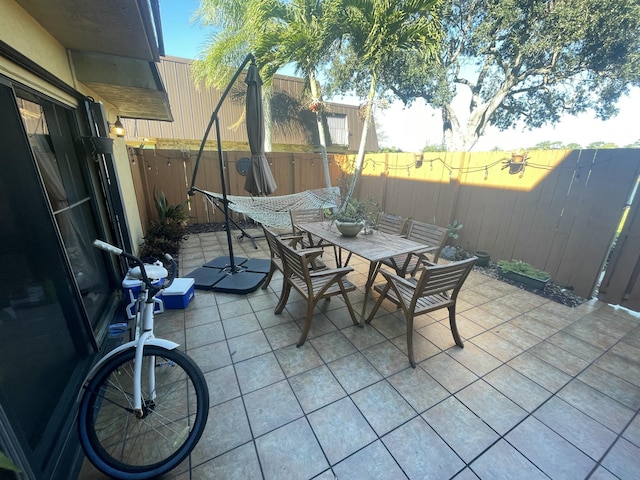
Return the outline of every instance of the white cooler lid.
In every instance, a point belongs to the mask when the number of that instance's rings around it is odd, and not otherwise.
[[[194,286],[195,282],[194,278],[175,278],[171,286],[167,288],[163,291],[163,295],[182,295],[186,294],[191,287]]]
[[[168,273],[167,269],[160,265],[150,264],[145,264],[145,270],[149,279],[153,281],[168,277]],[[141,280],[142,278],[141,270],[139,266],[129,269],[127,274],[127,278],[130,279]]]

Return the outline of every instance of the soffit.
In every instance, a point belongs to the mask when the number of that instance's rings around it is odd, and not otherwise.
[[[149,3],[145,0],[122,0],[115,2],[100,2],[93,0],[15,0],[26,11],[63,46],[70,50],[77,79],[118,109],[120,115],[126,117],[173,121],[167,95],[159,75],[156,63],[159,59],[158,44],[162,37],[157,38]]]

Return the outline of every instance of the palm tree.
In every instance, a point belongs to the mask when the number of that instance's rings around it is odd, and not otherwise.
[[[213,85],[220,89],[224,89],[248,53],[252,51],[255,40],[262,29],[260,20],[256,13],[262,8],[263,0],[200,0],[200,5],[194,16],[201,24],[213,27],[213,32],[209,37],[199,56],[192,65],[192,75],[196,81],[203,81],[209,86]],[[263,89],[263,105],[265,116],[265,151],[271,151],[271,127],[270,102],[272,94],[268,84]]]
[[[321,88],[317,76],[317,72],[320,66],[325,64],[332,48],[340,38],[337,24],[340,0],[267,0],[262,3],[262,11],[258,16],[264,28],[255,44],[255,54],[267,81],[273,76],[278,69],[288,64],[294,64],[297,72],[305,79],[305,87],[310,96],[308,107],[315,114],[319,137],[326,186],[331,187],[326,149],[326,136],[324,126],[324,105]]]
[[[385,67],[395,55],[404,52],[411,52],[428,62],[434,59],[441,36],[440,23],[437,16],[440,0],[342,0],[343,8],[339,22],[345,39],[345,48],[343,56],[337,58],[333,71],[338,79],[343,78],[342,87],[351,89],[362,80],[366,81],[367,90],[365,103],[363,107],[364,122],[360,145],[354,167],[354,173],[343,202],[345,206],[353,194],[358,179],[362,171],[367,135],[370,126],[377,95],[384,90],[385,85],[377,83]]]
[[[315,113],[322,155],[326,186],[331,187],[326,149],[326,135],[324,130],[323,99],[316,71],[325,62],[331,48],[337,41],[336,23],[339,4],[339,0],[251,0],[244,2],[229,0],[203,0],[198,13],[204,22],[215,25],[219,30],[212,38],[205,51],[205,58],[193,65],[196,78],[204,79],[220,87],[228,81],[231,65],[238,62],[246,51],[252,51],[261,70],[265,85],[269,85],[277,70],[288,64],[294,64],[298,72],[305,78],[307,90],[310,94],[309,108]],[[269,109],[265,109],[266,124],[271,125]],[[268,87],[265,91],[265,98],[270,98]]]

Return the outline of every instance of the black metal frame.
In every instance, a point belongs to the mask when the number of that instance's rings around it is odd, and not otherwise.
[[[254,238],[245,231],[229,216],[229,205],[230,201],[227,197],[227,192],[224,171],[222,145],[220,129],[219,112],[231,89],[248,64],[255,65],[255,58],[252,54],[248,54],[228,84],[212,114],[201,143],[194,167],[191,184],[188,194],[192,196],[197,192],[202,193],[212,199],[214,205],[224,213],[229,255],[228,257],[221,257],[209,263],[216,267],[206,266],[220,269],[219,279],[215,280],[212,289],[216,291],[244,294],[255,290],[264,280],[269,269],[269,259],[264,260],[264,266],[260,261],[253,260],[250,268],[236,263],[234,256],[230,223],[243,232],[239,238],[246,237],[250,238],[255,248],[257,248]],[[215,123],[215,128],[220,172],[222,183],[222,197],[213,196],[209,193],[195,187],[195,183],[199,165],[209,133]],[[216,202],[222,202],[222,209]]]

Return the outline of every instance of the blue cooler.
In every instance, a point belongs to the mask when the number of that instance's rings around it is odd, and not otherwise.
[[[165,289],[162,294],[163,303],[166,309],[185,309],[194,297],[194,288],[195,280],[192,278],[175,278],[171,286]]]
[[[128,319],[132,319],[135,318],[135,312],[134,310],[136,301],[141,291],[143,283],[140,279],[132,278],[130,275],[131,269],[122,281],[123,293],[130,300],[126,307],[126,311]],[[159,293],[154,299],[154,313],[161,313],[164,311],[164,307],[161,294]],[[160,285],[164,282],[164,278],[153,279],[153,285]]]

